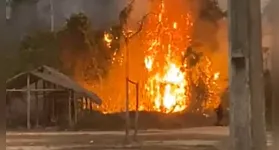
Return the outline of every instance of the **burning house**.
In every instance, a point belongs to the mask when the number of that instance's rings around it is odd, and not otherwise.
[[[8,122],[7,127],[16,126],[24,126],[27,124],[28,129],[42,126],[47,127],[52,126],[69,127],[73,127],[76,123],[84,105],[80,99],[85,99],[97,105],[101,105],[101,99],[94,93],[87,90],[83,88],[77,83],[65,75],[61,73],[56,70],[46,66],[43,66],[36,69],[26,72],[21,73],[7,80],[6,83],[7,122]]]

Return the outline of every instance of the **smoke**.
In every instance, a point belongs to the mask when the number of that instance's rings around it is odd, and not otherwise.
[[[128,4],[129,0],[78,0],[61,0],[57,1],[53,0],[54,13],[55,23],[56,28],[62,26],[65,20],[71,16],[71,14],[80,12],[85,13],[92,23],[93,27],[98,28],[106,28],[118,23],[118,19],[120,11]],[[49,24],[50,18],[50,0],[40,0],[37,4],[37,11],[39,15],[39,19],[43,22]],[[137,19],[145,12],[147,0],[136,0],[135,5],[135,10],[133,11],[132,18]]]
[[[54,10],[54,23],[57,30],[62,27],[67,19],[74,13],[82,12],[86,14],[92,23],[93,27],[98,28],[105,28],[109,27],[114,24],[118,24],[118,17],[120,12],[127,4],[130,0],[52,0]],[[23,36],[37,29],[50,29],[50,14],[51,16],[50,2],[51,0],[40,0],[36,2],[26,2],[14,3],[11,12],[10,18],[7,23],[9,28],[5,31],[9,32],[6,37],[7,42],[7,46],[11,46],[13,50],[19,49],[18,48],[19,43]],[[148,0],[136,0],[135,4],[135,8],[131,17],[135,20],[139,20],[147,11]],[[4,2],[3,5],[4,8]]]
[[[220,72],[220,85],[221,89],[226,89],[227,84],[228,72],[228,27],[227,20],[224,15],[223,7],[217,4],[211,3],[214,0],[196,0],[194,9],[196,17],[194,24],[194,30],[192,38],[193,40],[193,49],[202,53],[211,60],[211,65],[213,72]]]
[[[17,54],[22,38],[28,34],[37,30],[50,30],[51,23],[50,22],[51,9],[50,4],[50,0],[39,0],[37,1],[19,1],[13,3],[11,8],[9,20],[2,18],[1,28],[5,36],[5,39],[2,35],[1,42],[1,52],[6,54],[1,56],[9,57],[9,61],[13,61],[15,64],[17,59]],[[84,12],[88,17],[92,23],[94,28],[107,28],[114,24],[118,24],[118,16],[120,12],[126,5],[129,0],[52,0],[53,4],[54,12],[54,24],[56,30],[60,29],[64,24],[67,18],[68,18],[74,13]],[[132,16],[139,19],[144,3],[140,2],[137,0],[135,10]],[[5,10],[5,3],[1,3],[3,9],[0,10]],[[2,17],[6,16],[5,11],[0,11],[3,13]]]
[[[4,70],[6,71],[1,74],[4,76],[9,76],[17,71],[19,66],[18,63],[18,57],[17,52],[19,48],[20,42],[23,36],[27,34],[32,30],[36,29],[37,25],[36,17],[36,13],[35,9],[36,7],[34,3],[31,2],[26,4],[24,3],[12,3],[11,18],[6,19],[8,18],[4,17],[6,16],[5,11],[0,11],[4,13],[5,14],[1,15],[4,19],[1,19],[1,25],[0,27],[2,31],[1,32],[1,60],[6,62],[2,64],[6,64],[8,63],[10,65],[4,65]],[[4,5],[2,7],[1,5],[1,10],[5,10],[5,7],[7,8],[7,5],[5,6],[5,3],[0,3]]]
[[[197,42],[197,49],[207,54],[211,58],[212,62],[212,66],[215,70],[219,70],[221,74],[221,77],[224,81],[224,86],[226,86],[226,81],[228,77],[228,41],[229,43],[228,36],[228,23],[227,18],[219,18],[214,21],[203,18],[198,17],[196,21],[195,28],[194,37],[193,35],[193,40]],[[267,6],[270,0],[262,0],[263,25],[263,47],[270,47],[271,41],[270,42],[271,37],[270,32],[270,26],[267,20],[268,13],[271,9]],[[217,0],[219,7],[222,11],[226,12],[228,7],[228,0]],[[198,6],[199,10],[198,12],[199,14],[204,6],[205,0],[198,0]],[[266,58],[269,59],[271,58]]]
[[[13,56],[19,47],[19,44],[21,40],[25,35],[38,29],[46,30],[50,29],[50,17],[51,13],[50,8],[50,0],[41,0],[37,1],[26,1],[14,2],[11,10],[10,19],[5,22],[0,26],[5,25],[5,32],[9,33],[5,35],[5,41],[3,47],[10,50],[6,53],[9,53]],[[118,19],[118,14],[125,5],[127,0],[52,0],[54,9],[54,23],[57,30],[64,24],[66,19],[73,13],[82,12],[86,13],[91,20],[93,25],[97,28],[110,26],[110,24],[117,23]],[[3,6],[3,11],[5,6],[2,2]],[[6,16],[6,13],[0,16]],[[1,21],[5,21],[4,17]]]
[[[10,50],[10,52],[13,51],[13,52],[18,48],[20,39],[26,34],[32,30],[36,29],[37,25],[36,14],[36,10],[35,12],[36,5],[33,3],[24,4],[26,3],[22,3],[18,4],[13,4],[12,6],[11,17],[8,21],[7,18],[5,24],[7,25],[5,30],[10,34],[6,34],[5,39],[6,37],[7,46]]]
[[[228,0],[217,0],[220,6],[223,10],[227,10],[228,6]],[[263,12],[264,10],[268,4],[269,4],[270,0],[261,0],[261,7]]]

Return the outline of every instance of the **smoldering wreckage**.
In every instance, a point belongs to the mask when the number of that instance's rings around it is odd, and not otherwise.
[[[88,51],[82,51],[78,55],[71,51],[64,51],[60,53],[64,65],[61,70],[71,65],[72,73],[69,77],[50,67],[44,66],[19,74],[6,81],[6,101],[8,105],[8,128],[26,127],[26,119],[28,128],[53,127],[77,129],[101,129],[108,130],[123,129],[125,125],[125,101],[127,96],[125,89],[129,94],[129,106],[131,121],[136,118],[135,111],[139,109],[139,128],[175,128],[212,125],[216,122],[215,109],[222,106],[224,115],[222,124],[228,124],[227,110],[228,106],[227,69],[227,44],[226,13],[219,8],[217,2],[213,0],[188,1],[178,1],[157,0],[150,2],[149,11],[140,21],[133,21],[132,15],[135,1],[131,1],[121,12],[119,16],[120,24],[101,32],[103,36],[98,36],[104,48],[96,46],[85,46]],[[105,74],[102,65],[103,61],[96,58],[99,53],[95,51],[105,51],[109,56],[105,63],[109,66]],[[138,86],[130,85],[128,90],[125,84],[126,77]],[[74,14],[76,18],[86,18],[85,14]],[[88,38],[83,31],[81,37]],[[135,124],[131,124],[132,129]]]

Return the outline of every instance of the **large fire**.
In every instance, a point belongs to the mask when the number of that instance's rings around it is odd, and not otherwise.
[[[142,34],[144,34],[143,39],[147,46],[145,49],[145,59],[144,57],[145,66],[148,72],[148,76],[147,81],[145,85],[145,89],[147,92],[148,97],[154,104],[154,109],[158,111],[167,112],[172,112],[183,111],[187,106],[188,97],[187,96],[187,75],[184,68],[186,67],[182,59],[185,52],[191,41],[190,37],[193,24],[191,14],[181,15],[177,15],[171,12],[170,13],[170,9],[166,8],[165,1],[160,1],[162,2],[154,7],[156,15],[150,16],[145,29]]]
[[[190,9],[185,11],[178,8],[174,9],[171,1],[161,0],[153,3],[150,13],[144,23],[143,29],[131,43],[136,43],[140,45],[137,50],[143,52],[143,56],[140,61],[144,63],[144,67],[140,71],[141,77],[135,81],[140,83],[142,88],[139,89],[140,96],[140,109],[148,111],[157,111],[166,113],[181,112],[190,109],[194,109],[198,111],[201,109],[208,109],[216,108],[220,102],[220,88],[217,83],[221,72],[213,71],[211,61],[207,56],[199,57],[191,52],[192,40],[191,38],[194,25],[194,18]],[[123,65],[123,53],[115,54],[112,63],[121,67],[111,70],[113,75],[107,79],[107,84],[97,88],[89,85],[85,85],[88,89],[89,87],[102,97],[104,104],[99,108],[102,112],[107,113],[117,112],[125,110],[124,100],[125,101],[124,81],[125,77],[124,72],[125,65]],[[111,47],[111,43],[114,38],[111,34],[105,32],[104,39],[109,47]],[[130,108],[131,110],[135,109],[134,96],[130,96],[131,105]],[[135,92],[129,90],[130,95],[135,95]],[[191,62],[197,60],[198,63],[194,65]],[[195,106],[200,104],[200,107]],[[113,74],[114,71],[118,73]],[[105,88],[107,91],[103,91]],[[203,99],[200,101],[197,99]]]

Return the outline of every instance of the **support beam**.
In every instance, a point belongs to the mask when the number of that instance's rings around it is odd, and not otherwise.
[[[279,20],[278,16],[279,10],[278,12],[279,6],[279,1],[277,0],[271,0],[270,5],[271,10],[269,16],[270,14],[272,29],[272,34],[273,32],[272,39],[273,39],[272,43],[272,47],[271,51],[272,55],[272,68],[271,72],[272,76],[272,83],[273,87],[272,92],[273,97],[272,106],[272,114],[273,142],[273,150],[278,150],[279,148],[279,91],[278,93],[279,87],[279,64],[278,66],[279,61],[278,56],[279,58],[279,32],[278,28],[279,24]]]
[[[29,89],[30,92],[58,92],[65,91],[67,90],[61,89]],[[29,90],[25,89],[6,89],[6,92],[26,92]]]
[[[56,108],[55,104],[55,100],[56,102],[55,97],[55,93],[51,93],[50,96],[50,104],[51,116],[51,120],[55,120],[55,123],[56,125],[57,121],[56,118],[57,120],[55,113],[55,108],[56,110],[55,106]],[[51,87],[55,89],[55,85],[50,85]]]
[[[263,70],[262,66],[263,66],[261,47],[261,25],[260,4],[260,0],[229,0],[229,23],[230,55],[230,129],[232,150],[265,150],[266,146],[264,109]]]
[[[134,126],[135,130],[134,135],[134,140],[136,141],[137,140],[138,128],[139,113],[139,83],[136,83],[136,103],[135,118],[135,122]]]
[[[48,94],[44,91],[42,91],[43,99],[43,110],[44,122],[43,122],[46,126],[47,124],[47,123],[51,121],[49,115],[49,103],[47,95]],[[43,89],[46,89],[47,87],[47,82],[43,80],[42,79]]]
[[[72,126],[72,104],[71,106],[72,102],[72,92],[70,89],[69,91],[68,106],[68,119],[69,123],[68,121],[69,125],[70,129]]]
[[[27,128],[28,130],[31,129],[31,120],[30,122],[31,118],[31,98],[30,83],[30,76],[28,73],[27,80],[27,92],[26,90],[27,94],[27,100],[26,98],[27,102],[27,121],[26,119],[27,123]]]
[[[37,93],[36,91],[35,96],[36,100],[35,98],[36,104],[36,109],[35,107],[36,111],[36,126],[38,129],[39,125],[39,119],[40,115],[39,106],[39,102],[38,91]],[[38,87],[38,82],[36,82],[35,85],[35,89],[39,88]]]
[[[76,94],[74,93],[73,92],[74,106],[74,120],[75,126],[77,124],[78,120],[78,102],[76,98]]]

